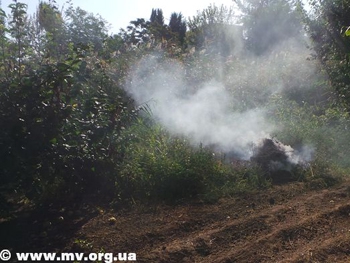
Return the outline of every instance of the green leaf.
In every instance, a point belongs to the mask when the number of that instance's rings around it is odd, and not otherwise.
[[[6,17],[7,19],[7,16],[4,10],[0,8],[0,16],[2,17]]]
[[[349,37],[350,35],[350,26],[346,29],[345,34],[345,36]]]

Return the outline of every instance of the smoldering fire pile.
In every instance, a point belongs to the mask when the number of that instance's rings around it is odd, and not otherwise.
[[[263,169],[264,173],[276,182],[293,181],[293,170],[303,165],[312,159],[312,147],[305,147],[297,151],[270,137],[281,129],[279,122],[274,121],[272,115],[274,104],[270,102],[298,86],[301,80],[310,80],[315,71],[310,61],[305,59],[309,51],[293,40],[280,46],[276,46],[274,52],[261,57],[249,56],[239,57],[231,66],[224,64],[213,65],[201,63],[206,54],[199,53],[186,63],[173,59],[165,58],[158,54],[150,54],[143,56],[131,70],[127,81],[126,90],[135,100],[140,105],[147,104],[151,108],[154,119],[163,125],[172,136],[185,136],[194,147],[201,145],[208,147],[226,155],[230,155],[236,160],[255,163]],[[217,76],[208,78],[205,74],[210,67]],[[298,72],[298,78],[296,81],[294,72]],[[283,60],[276,55],[283,54]],[[203,79],[198,80],[198,76],[203,75]],[[255,145],[252,153],[251,145]],[[309,86],[305,81],[303,86]],[[198,63],[191,63],[192,59]]]
[[[253,154],[250,160],[261,168],[265,176],[269,177],[272,181],[272,183],[281,184],[293,181],[297,179],[293,173],[297,168],[301,168],[305,167],[310,160],[305,155],[303,152],[299,152],[294,149],[290,146],[284,144],[276,139],[272,138],[265,138],[257,145],[254,148]]]

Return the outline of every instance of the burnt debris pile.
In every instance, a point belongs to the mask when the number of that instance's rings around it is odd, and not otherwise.
[[[301,165],[296,161],[294,150],[293,148],[282,143],[275,139],[266,138],[261,141],[261,143],[255,146],[251,160],[252,162],[257,164],[263,171],[265,176],[272,180],[272,184],[282,184],[297,180],[297,178],[293,175],[293,171],[297,169]]]

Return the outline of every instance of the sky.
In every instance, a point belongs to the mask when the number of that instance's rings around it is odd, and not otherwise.
[[[224,5],[229,6],[233,4],[232,0],[186,0],[171,0],[173,1],[165,0],[71,0],[74,7],[79,7],[89,12],[101,15],[101,17],[111,24],[110,33],[118,33],[120,28],[126,28],[129,24],[129,22],[138,18],[144,18],[148,20],[151,14],[152,8],[162,8],[165,19],[165,23],[168,23],[171,13],[176,12],[181,12],[185,18],[191,17],[197,14],[197,12],[207,8],[210,4],[214,4],[218,6]],[[28,6],[28,13],[34,13],[38,5],[40,0],[18,0],[18,2],[26,3]],[[2,6],[6,13],[9,13],[7,6],[13,2],[13,0],[1,0]],[[61,8],[69,5],[66,0],[55,0],[58,5]]]

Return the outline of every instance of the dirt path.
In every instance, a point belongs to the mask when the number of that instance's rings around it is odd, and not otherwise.
[[[193,203],[175,206],[142,206],[126,210],[105,210],[95,205],[75,204],[61,208],[47,208],[30,212],[23,211],[11,219],[0,221],[0,247],[9,249],[13,252],[106,252],[110,253],[127,252],[137,253],[137,262],[191,263],[198,262],[212,262],[216,263],[243,262],[314,262],[350,262],[350,179],[332,188],[320,190],[310,190],[302,183],[294,183],[274,187],[268,190],[221,200],[214,204]]]
[[[350,262],[350,182],[348,181],[334,188],[319,190],[306,190],[303,184],[299,183],[277,186],[267,191],[229,199],[224,199],[215,204],[192,204],[173,207],[163,206],[133,209],[127,212],[107,212],[101,210],[99,214],[85,223],[65,247],[66,251],[88,250],[92,251],[119,252],[137,252],[137,262],[223,262],[326,262]]]

